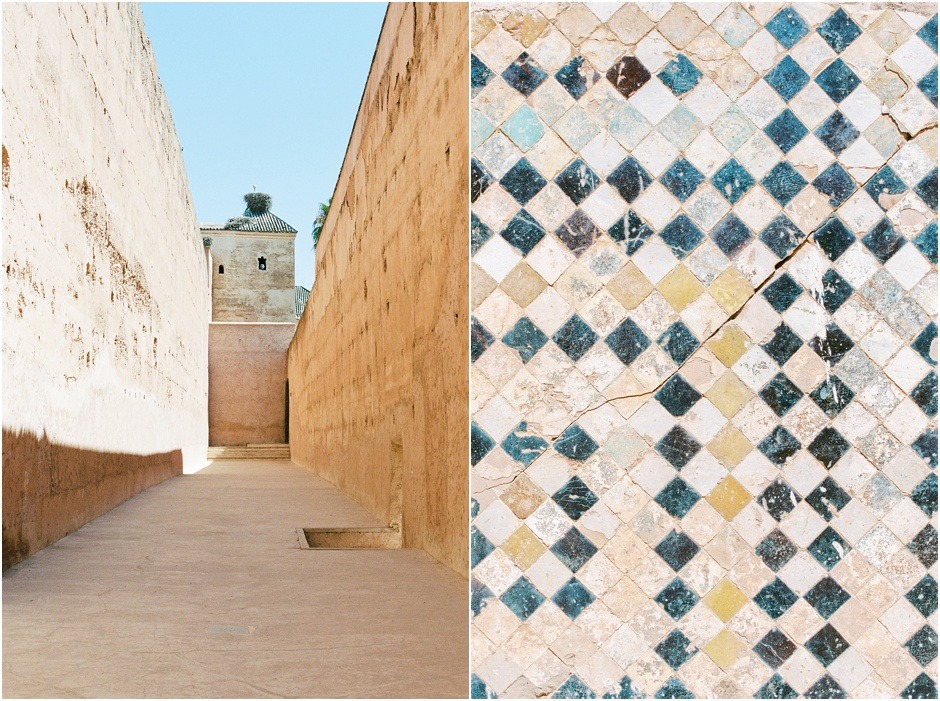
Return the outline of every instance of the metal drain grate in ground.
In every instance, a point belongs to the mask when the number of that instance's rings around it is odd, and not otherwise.
[[[298,540],[302,549],[397,549],[401,548],[401,533],[399,527],[363,527],[359,528],[298,528]]]

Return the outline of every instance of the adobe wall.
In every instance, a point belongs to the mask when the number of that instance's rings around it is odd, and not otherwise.
[[[212,239],[212,320],[228,322],[245,321],[281,322],[295,322],[294,287],[294,242],[296,234],[262,234],[238,233],[203,230],[201,235]],[[265,257],[266,270],[259,270],[259,257]],[[219,265],[224,265],[224,273],[219,273]]]
[[[5,568],[70,532],[142,490],[205,460],[207,441],[207,308],[204,253],[177,136],[138,6],[106,4],[4,4],[3,9],[3,408],[3,564]]]
[[[291,458],[334,483],[388,523],[402,515],[404,546],[421,548],[457,572],[466,574],[468,558],[467,267],[468,245],[467,192],[468,8],[460,4],[390,4],[353,132],[317,251],[316,282],[289,352]]]
[[[209,328],[209,445],[216,446],[244,445],[251,443],[287,443],[286,383],[287,379],[287,350],[296,327],[295,323],[210,323]]]

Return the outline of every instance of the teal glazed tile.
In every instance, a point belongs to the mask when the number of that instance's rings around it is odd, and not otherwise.
[[[739,201],[755,184],[755,180],[751,175],[742,165],[732,158],[723,165],[712,177],[711,182],[726,199],[733,205]]]
[[[780,44],[789,50],[811,30],[796,8],[791,6],[781,10],[767,23],[766,28]]]
[[[636,159],[631,157],[626,159],[613,170],[607,178],[607,182],[613,186],[624,200],[628,203],[634,202],[643,191],[647,187],[652,183],[653,179]]]
[[[470,68],[471,120],[471,586],[472,698],[936,698],[937,630],[937,14],[934,5],[915,3],[472,3]]]
[[[500,236],[523,254],[530,252],[541,239],[545,236],[545,232],[537,220],[530,214],[521,208],[505,228],[500,232]]]
[[[670,248],[677,257],[684,258],[690,254],[704,238],[704,234],[698,226],[685,214],[680,214],[659,232],[659,236]],[[693,175],[693,180],[698,179]]]
[[[571,460],[582,462],[588,459],[599,447],[597,443],[579,425],[575,424],[566,429],[558,438],[554,444],[555,450],[564,456]]]
[[[673,669],[677,669],[693,657],[697,650],[690,648],[691,640],[678,630],[674,630],[661,641],[655,648],[656,653]]]
[[[547,79],[547,75],[527,52],[523,52],[501,74],[506,83],[524,95],[530,95]]]
[[[803,89],[810,82],[810,77],[792,57],[786,56],[763,78],[784,100],[789,101]]]
[[[517,351],[524,364],[529,362],[546,343],[548,339],[542,331],[528,318],[522,317],[502,339],[503,343]]]
[[[529,465],[548,449],[548,442],[539,436],[531,434],[528,430],[527,422],[523,421],[500,443],[503,450],[513,459],[525,465]]]
[[[696,87],[702,75],[701,71],[687,58],[682,54],[678,54],[675,59],[671,60],[657,75],[662,82],[676,95],[682,95]]]
[[[843,9],[839,8],[822,24],[817,28],[817,32],[829,45],[836,53],[841,53],[856,39],[862,34],[861,28]]]
[[[528,619],[541,605],[545,598],[527,579],[521,576],[517,582],[504,592],[500,599],[522,622]]]
[[[580,360],[597,341],[598,336],[588,323],[575,314],[557,331],[553,334],[552,339],[558,347],[562,350],[574,361]]]
[[[480,145],[494,132],[495,128],[493,124],[481,113],[475,110],[471,110],[470,124],[471,138],[471,147],[475,148]]]
[[[834,208],[840,206],[854,193],[857,188],[854,181],[847,171],[838,164],[834,162],[812,181],[813,187],[822,194],[828,196],[830,206]]]
[[[680,426],[675,426],[655,444],[656,451],[679,471],[703,448],[687,431]]]
[[[631,255],[641,248],[654,233],[653,229],[649,226],[633,211],[629,211],[626,216],[619,219],[608,229],[607,233],[615,242],[622,243],[626,254]]]
[[[555,78],[575,100],[580,99],[601,77],[583,56],[576,56],[555,73]]]
[[[754,694],[755,698],[762,699],[791,699],[799,697],[799,693],[794,690],[779,674],[775,674]]]
[[[678,620],[691,611],[700,599],[680,578],[676,578],[655,597],[655,601],[660,604],[663,608],[673,619]]]
[[[544,127],[536,114],[528,105],[524,104],[512,114],[508,120],[501,127],[502,132],[514,142],[523,152],[527,151],[541,139],[545,132]]]
[[[552,599],[559,609],[572,620],[577,619],[584,609],[593,602],[596,598],[587,588],[576,579],[573,578],[556,592]]]
[[[859,138],[860,132],[850,120],[840,111],[836,110],[817,127],[813,134],[835,155],[840,155]]]
[[[796,644],[785,634],[778,629],[772,629],[755,645],[754,650],[763,662],[773,669],[777,669],[791,657],[797,648]]]

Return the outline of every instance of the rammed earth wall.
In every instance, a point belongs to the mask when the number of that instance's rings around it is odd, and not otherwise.
[[[289,352],[288,371],[291,395],[290,438],[292,458],[341,487],[384,521],[402,523],[405,547],[420,547],[457,572],[466,573],[467,561],[467,222],[467,7],[459,4],[392,4],[390,4],[328,217],[317,250],[316,281]]]
[[[204,461],[207,442],[207,345],[208,307],[204,254],[177,137],[138,6],[121,4],[8,4],[3,7],[3,509],[3,565],[15,563],[153,484],[181,472],[185,464]]]
[[[937,21],[935,4],[713,3],[566,3],[476,6],[472,16],[473,246],[472,448],[475,512],[472,547],[474,697],[639,698],[936,698],[937,300]]]
[[[295,323],[212,322],[209,327],[209,443],[213,446],[233,446],[257,443],[287,443],[287,350],[295,331]]]

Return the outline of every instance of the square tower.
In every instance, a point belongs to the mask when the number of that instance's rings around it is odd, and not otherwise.
[[[271,198],[268,194],[253,192],[245,195],[246,208],[242,216],[230,218],[225,224],[203,224],[200,228],[208,249],[210,270],[212,309],[212,322],[296,322],[294,271],[294,247],[297,230],[270,211]]]

